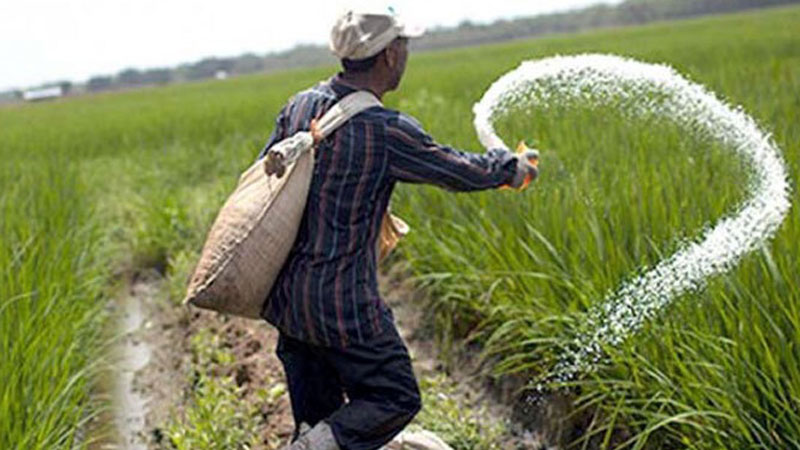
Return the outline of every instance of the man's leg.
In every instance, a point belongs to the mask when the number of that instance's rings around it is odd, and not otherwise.
[[[383,325],[385,332],[364,344],[355,343],[344,349],[326,349],[324,356],[339,374],[349,402],[325,420],[330,426],[340,447],[346,450],[370,450],[379,448],[388,442],[406,426],[421,408],[420,394],[406,346],[398,334],[390,315],[386,315]]]
[[[342,387],[334,368],[316,353],[310,345],[280,333],[276,353],[283,364],[288,386],[293,414],[295,422],[295,440],[298,436],[300,424],[304,423],[313,426],[330,415],[342,406],[344,402]]]

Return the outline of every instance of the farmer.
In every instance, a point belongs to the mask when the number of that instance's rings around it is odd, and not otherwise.
[[[520,188],[538,175],[534,165],[501,147],[482,154],[467,153],[436,143],[411,116],[383,107],[372,107],[352,118],[317,146],[308,201],[294,246],[273,287],[263,317],[280,331],[277,354],[284,366],[296,428],[291,450],[377,449],[388,442],[403,429],[421,408],[420,395],[406,346],[396,330],[391,312],[378,292],[376,242],[393,189],[398,182],[434,184],[452,191],[474,191],[502,187]],[[409,29],[394,14],[349,12],[339,18],[331,31],[330,49],[340,59],[344,71],[294,96],[278,115],[274,131],[258,158],[264,157],[273,144],[311,126],[312,122],[342,98],[357,90],[369,91],[379,99],[399,86],[408,58],[408,39],[419,36],[423,31]]]

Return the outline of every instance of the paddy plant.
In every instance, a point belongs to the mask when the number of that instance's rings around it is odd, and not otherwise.
[[[0,108],[0,350],[0,448],[77,448],[87,445],[86,426],[106,405],[96,394],[97,375],[108,360],[104,334],[117,277],[156,268],[170,276],[170,292],[179,293],[217,210],[266,140],[279,109],[291,95],[336,71],[325,68],[81,97],[50,103]],[[536,380],[545,376],[580,325],[582,314],[619,284],[650,267],[734,208],[747,194],[748,167],[727,149],[663,122],[622,116],[613,108],[546,108],[533,104],[510,112],[496,125],[508,144],[523,140],[542,150],[541,177],[527,192],[492,192],[458,195],[423,186],[399,186],[392,209],[413,227],[395,255],[410,262],[415,280],[429,290],[426,311],[445,353],[469,342],[483,349],[481,357],[489,371]],[[799,250],[800,217],[795,206],[774,239],[727,274],[711,279],[702,290],[685,296],[624,344],[604,349],[608,359],[595,372],[568,385],[584,433],[571,439],[572,448],[791,448],[800,446]],[[664,62],[748,112],[772,137],[785,156],[794,185],[800,172],[800,36],[794,31],[800,8],[781,9],[423,54],[413,54],[401,90],[384,98],[386,105],[414,115],[439,142],[482,152],[472,127],[472,106],[496,78],[526,60],[561,54],[613,53],[651,62]],[[800,198],[795,188],[791,200],[796,206]]]
[[[547,377],[581,328],[587,311],[625,281],[633,279],[731,211],[748,193],[748,167],[729,150],[664,122],[620,115],[619,110],[571,104],[563,108],[533,104],[508,111],[497,125],[501,136],[510,144],[524,138],[542,150],[542,176],[531,191],[522,194],[494,193],[454,197],[425,187],[404,191],[396,211],[426,231],[410,236],[405,248],[420,281],[431,288],[430,310],[444,344],[466,340],[483,345],[486,364],[497,373],[529,377],[532,386]],[[657,320],[622,345],[603,349],[610,359],[595,372],[562,387],[575,394],[576,416],[587,415],[584,433],[572,442],[578,449],[617,446],[636,448],[783,448],[796,446],[799,384],[794,366],[799,357],[795,327],[797,294],[796,255],[797,214],[793,209],[776,237],[730,273],[714,279],[696,293],[683,296]],[[762,120],[787,159],[793,181],[797,176],[796,107],[797,68],[788,69],[787,62],[797,57],[781,43],[798,39],[787,35],[775,42],[779,52],[759,54],[760,38],[750,35],[752,48],[717,29],[717,39],[703,39],[699,21],[692,53],[669,49],[679,38],[647,53],[689,69],[694,80],[722,90],[716,92]],[[579,48],[592,52],[615,46],[611,41]],[[754,354],[772,362],[768,372],[752,359]],[[702,52],[710,57],[705,63],[695,58]],[[785,116],[767,112],[769,108],[785,111]],[[714,50],[728,57],[723,61],[712,55]],[[640,48],[632,46],[627,53],[635,56]],[[536,404],[531,404],[529,414],[537,414]],[[708,31],[714,21],[703,21]],[[771,108],[765,104],[769,92]]]

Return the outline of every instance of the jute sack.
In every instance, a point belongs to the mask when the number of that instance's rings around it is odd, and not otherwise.
[[[370,92],[358,91],[344,98],[330,109],[315,125],[313,132],[301,132],[276,144],[270,150],[267,157],[255,163],[243,173],[235,190],[222,207],[207,237],[199,261],[189,282],[184,303],[228,314],[258,319],[268,294],[294,243],[305,207],[313,172],[314,156],[314,145],[359,112],[381,104]]]

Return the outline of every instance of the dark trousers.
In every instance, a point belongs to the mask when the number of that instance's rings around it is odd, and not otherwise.
[[[314,346],[280,333],[276,354],[284,365],[296,428],[304,422],[312,426],[323,420],[330,425],[340,448],[347,450],[377,449],[387,443],[405,427],[421,408],[420,394],[406,347],[390,318],[386,317],[383,333],[364,344],[354,343],[343,349]]]

